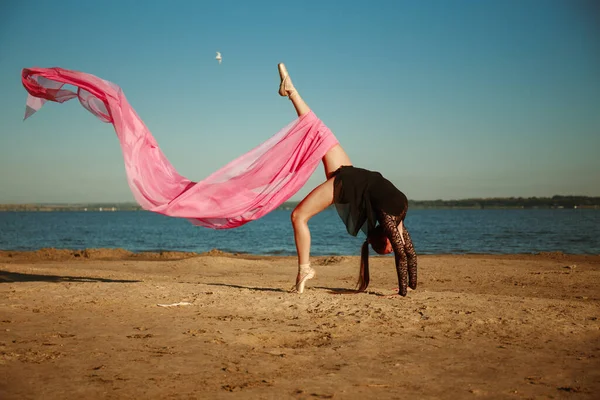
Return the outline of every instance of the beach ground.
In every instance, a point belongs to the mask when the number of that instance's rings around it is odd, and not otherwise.
[[[593,399],[600,393],[600,256],[573,256],[556,253],[533,255],[441,255],[419,256],[419,287],[405,297],[389,296],[397,285],[392,257],[371,257],[371,285],[365,294],[345,294],[355,286],[359,257],[316,257],[313,261],[318,274],[302,295],[288,292],[295,278],[296,266],[294,257],[263,257],[227,254],[216,251],[205,254],[134,254],[121,250],[74,251],[46,249],[27,253],[0,251],[0,399],[201,399],[205,398],[292,399],[481,399]]]

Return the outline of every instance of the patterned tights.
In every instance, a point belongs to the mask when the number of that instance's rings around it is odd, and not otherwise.
[[[379,211],[377,216],[378,220],[391,244],[395,255],[395,263],[397,272],[399,287],[399,294],[403,296],[407,295],[407,286],[414,290],[417,286],[417,256],[410,236],[408,231],[404,225],[403,221],[406,215],[406,210],[402,215],[398,216],[389,215],[382,211]],[[402,234],[397,228],[402,221]]]

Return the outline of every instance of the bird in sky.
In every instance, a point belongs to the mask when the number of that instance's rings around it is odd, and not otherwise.
[[[220,52],[216,52],[216,54],[217,54],[215,58],[218,62],[220,65],[222,61],[222,57]]]

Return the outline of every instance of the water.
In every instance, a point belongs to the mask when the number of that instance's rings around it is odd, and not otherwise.
[[[290,211],[278,210],[258,220],[236,229],[215,231],[194,226],[187,221],[147,212],[0,212],[0,250],[34,250],[47,247],[75,249],[94,248],[122,248],[136,252],[165,250],[203,252],[216,248],[227,252],[269,255],[295,255],[295,247],[290,221]],[[409,210],[406,222],[418,254],[455,254],[478,253],[498,254],[555,251],[573,254],[600,254],[600,211],[588,209],[508,210],[471,210],[430,209],[426,210]],[[313,255],[358,255],[364,236],[356,238],[348,235],[334,208],[330,208],[314,217],[310,222]]]

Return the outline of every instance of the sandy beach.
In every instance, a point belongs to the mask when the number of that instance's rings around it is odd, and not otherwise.
[[[345,294],[355,286],[359,257],[322,257],[312,259],[318,273],[302,295],[289,292],[297,270],[294,257],[260,257],[212,252],[204,254],[167,253],[157,254],[133,254],[123,250],[62,251],[49,249],[26,253],[0,251],[0,399],[202,399],[206,398],[297,399],[481,399],[593,399],[600,393],[600,256],[573,256],[561,254],[517,255],[419,256],[419,287],[404,297],[388,297],[397,285],[391,257],[371,257],[371,285],[365,294]]]

